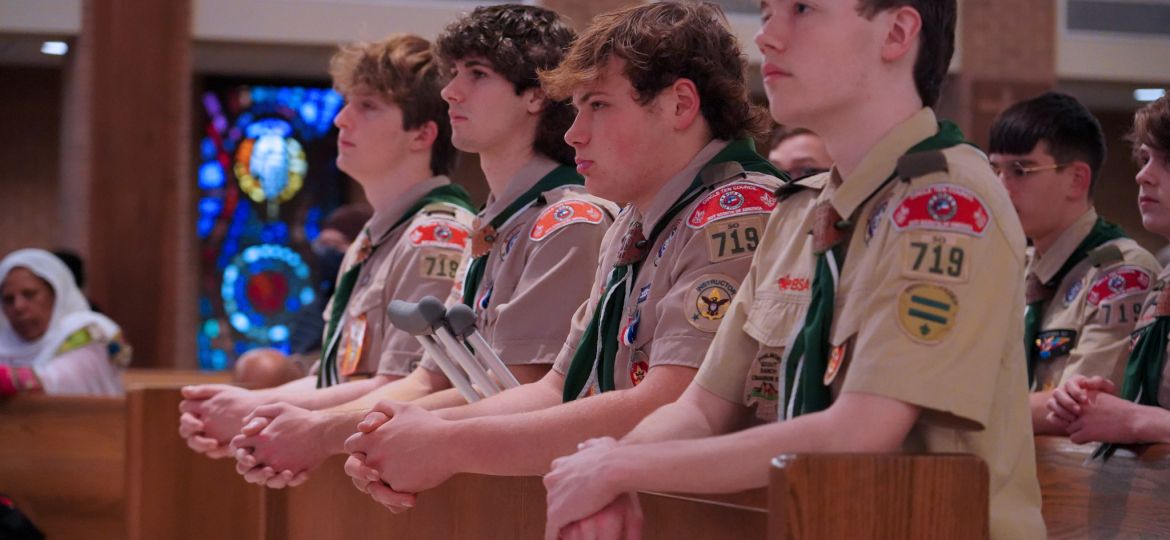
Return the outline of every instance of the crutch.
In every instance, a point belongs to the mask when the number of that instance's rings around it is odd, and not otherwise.
[[[472,387],[466,376],[451,360],[436,341],[433,335],[433,327],[428,319],[423,316],[417,303],[408,302],[400,300],[392,300],[387,309],[387,314],[390,321],[395,327],[416,337],[425,350],[435,361],[441,370],[465,399],[469,402],[479,401],[480,397]]]
[[[461,366],[484,397],[490,396],[498,393],[501,389],[471,354],[454,336],[447,326],[446,315],[447,310],[443,302],[431,295],[420,299],[418,306],[419,312],[423,317],[433,327],[433,334],[437,342],[442,345],[449,357]]]
[[[476,327],[475,323],[476,317],[472,309],[464,304],[458,304],[449,308],[446,315],[447,323],[454,335],[463,340],[475,354],[479,360],[503,385],[505,389],[516,387],[520,385],[514,374],[510,371],[483,337]]]

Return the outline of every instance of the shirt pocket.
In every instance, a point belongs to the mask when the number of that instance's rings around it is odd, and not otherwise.
[[[756,291],[756,295],[748,311],[747,320],[744,325],[744,332],[760,343],[763,347],[786,347],[792,336],[802,329],[810,300],[810,296],[768,291]]]

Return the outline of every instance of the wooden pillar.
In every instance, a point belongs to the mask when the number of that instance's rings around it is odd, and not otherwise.
[[[945,106],[946,110],[954,111],[954,116],[970,139],[986,149],[988,132],[996,115],[1014,102],[1032,97],[1052,88],[1056,81],[1056,5],[1052,2],[1037,2],[1033,0],[967,0],[960,2],[959,29],[961,68],[956,84],[949,94],[956,102]]]
[[[64,145],[77,151],[63,159],[63,236],[87,257],[90,296],[118,323],[135,350],[135,367],[189,367],[195,364],[195,268],[189,158],[190,139],[191,45],[192,0],[87,0],[83,2],[82,27],[70,72],[65,109],[75,116],[65,123]]]
[[[574,30],[581,33],[595,16],[624,7],[645,3],[647,0],[593,0],[586,2],[579,0],[538,0],[537,4],[548,9],[555,11],[568,19]]]

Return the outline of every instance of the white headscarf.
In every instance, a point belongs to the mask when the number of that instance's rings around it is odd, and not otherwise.
[[[26,269],[49,283],[55,294],[53,310],[47,330],[38,340],[26,341],[17,334],[5,316],[0,316],[0,364],[15,366],[41,366],[52,360],[62,343],[75,332],[87,327],[95,327],[99,335],[92,336],[98,341],[109,341],[121,331],[118,325],[108,318],[91,310],[88,302],[77,286],[72,274],[63,262],[50,252],[38,249],[22,249],[11,253],[0,262],[0,284],[12,270],[19,267]]]

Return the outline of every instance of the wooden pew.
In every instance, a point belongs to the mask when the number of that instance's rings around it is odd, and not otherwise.
[[[33,395],[0,400],[0,491],[10,496],[48,538],[95,539],[125,538],[125,454],[126,420],[123,400],[119,398],[55,397]]]
[[[1065,437],[1037,436],[1036,440],[1037,466],[1043,497],[1043,512],[1050,538],[1106,538],[1127,537],[1170,538],[1170,445],[1147,445],[1119,450],[1106,462],[1095,460],[1085,463],[1097,444],[1075,445]]]

